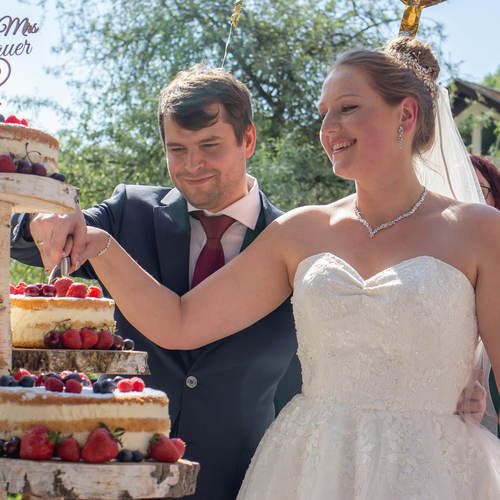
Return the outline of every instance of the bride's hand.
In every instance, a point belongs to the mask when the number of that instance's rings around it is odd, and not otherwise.
[[[74,260],[72,257],[72,262],[71,273],[77,269],[85,262],[103,252],[107,247],[110,241],[111,236],[104,230],[90,226],[86,226],[85,245],[83,249]],[[69,253],[69,248],[64,249]]]

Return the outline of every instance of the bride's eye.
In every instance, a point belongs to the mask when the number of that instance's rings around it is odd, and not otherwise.
[[[352,111],[358,107],[357,105],[343,105],[341,109],[342,112],[348,112]]]

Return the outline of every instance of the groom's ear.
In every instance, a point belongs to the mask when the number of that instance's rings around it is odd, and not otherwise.
[[[406,134],[407,133],[411,132],[415,126],[417,120],[418,114],[418,104],[415,98],[408,96],[401,101],[400,107],[401,113],[400,120],[400,124],[404,129]]]

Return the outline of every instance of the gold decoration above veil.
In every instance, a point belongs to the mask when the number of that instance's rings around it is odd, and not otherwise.
[[[232,32],[238,25],[243,5],[243,0],[235,0],[230,22],[230,29],[228,37],[226,43],[224,54],[222,62],[221,67],[224,67],[225,60],[227,56],[228,48],[231,38]]]
[[[421,13],[423,8],[439,4],[447,0],[400,0],[407,6],[404,12],[400,27],[399,36],[408,36],[414,38],[418,29],[419,22]]]

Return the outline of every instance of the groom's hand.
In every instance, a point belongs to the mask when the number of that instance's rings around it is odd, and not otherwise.
[[[483,376],[484,374],[482,370],[475,370],[473,379],[471,383],[463,389],[460,399],[457,405],[456,413],[461,415],[465,419],[470,419],[474,422],[479,424],[482,420],[486,409],[486,402],[487,396],[486,389],[481,385],[479,381]]]

